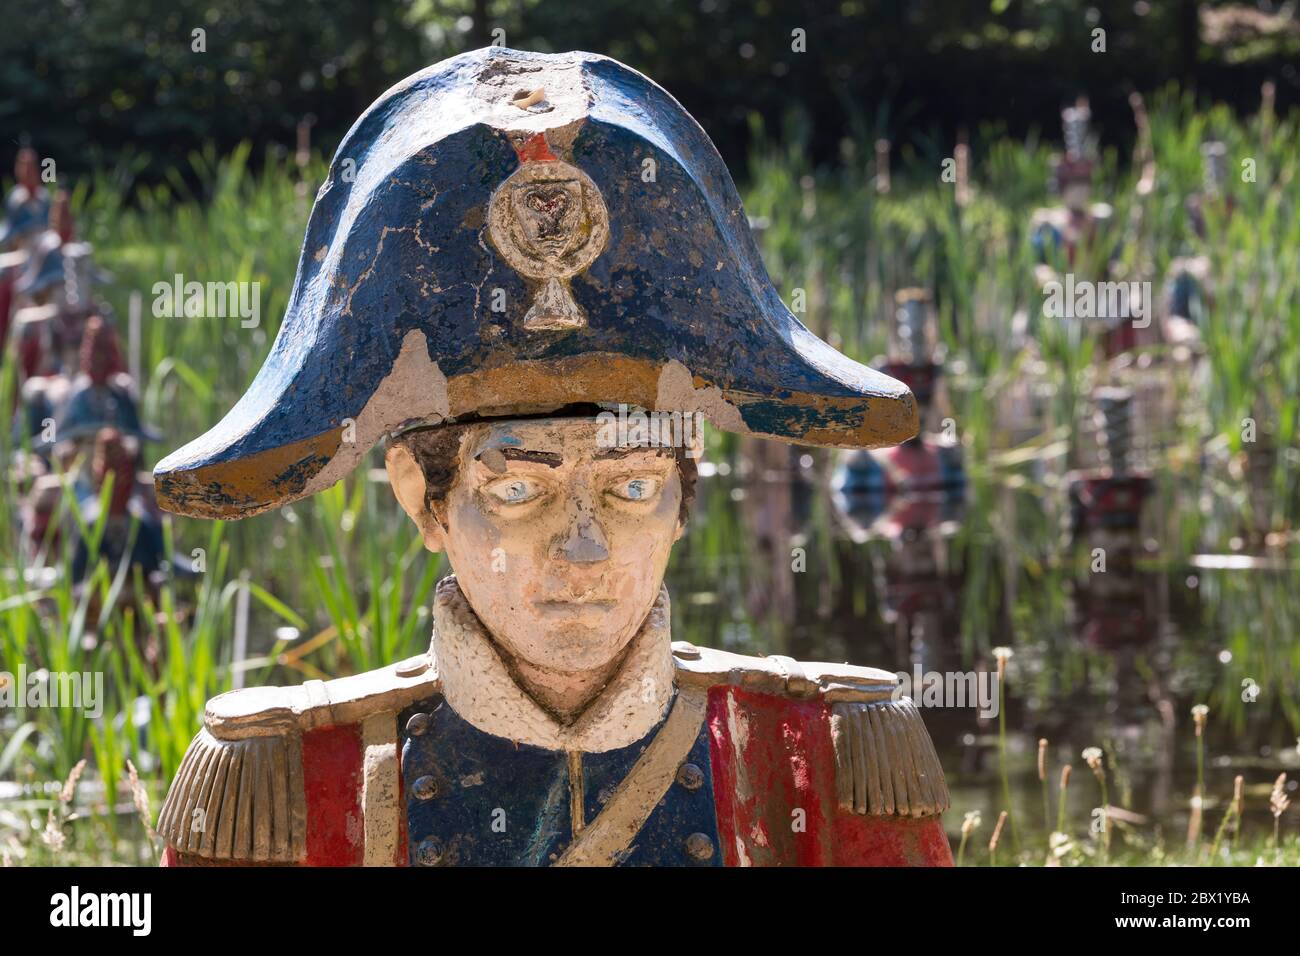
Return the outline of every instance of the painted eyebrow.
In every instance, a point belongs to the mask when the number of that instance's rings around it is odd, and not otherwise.
[[[633,447],[616,447],[600,451],[594,456],[595,460],[602,460],[619,459],[638,454],[651,453],[656,457],[672,457],[672,450],[661,446],[655,447]]]
[[[514,460],[541,464],[553,468],[559,468],[563,462],[563,456],[557,453],[528,450],[506,446],[485,449],[475,457],[482,462],[485,455],[491,455],[498,452],[505,460]]]

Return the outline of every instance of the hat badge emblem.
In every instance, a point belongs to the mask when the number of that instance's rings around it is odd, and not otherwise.
[[[534,294],[523,323],[526,330],[546,330],[581,328],[587,325],[586,316],[569,289],[568,280],[586,270],[604,250],[608,239],[608,211],[598,187],[581,169],[553,158],[525,162],[495,190],[489,205],[488,226],[492,243],[507,263],[521,275],[540,284]]]

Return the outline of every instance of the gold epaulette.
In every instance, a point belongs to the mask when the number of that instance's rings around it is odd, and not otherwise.
[[[830,728],[836,763],[837,801],[842,810],[865,815],[933,816],[949,808],[948,789],[938,757],[917,707],[910,699],[897,697],[898,677],[889,671],[852,665],[797,661],[783,656],[753,657],[676,642],[672,646],[679,682],[697,686],[729,685],[750,691],[801,699],[821,698],[830,708]]]
[[[253,687],[220,694],[208,702],[203,726],[187,750],[159,814],[158,832],[176,851],[210,859],[281,863],[301,860],[305,849],[305,801],[302,770],[302,733],[334,725],[363,724],[369,719],[395,715],[407,706],[439,692],[438,675],[429,655],[424,654],[385,668],[329,681],[314,680],[292,687]]]
[[[936,751],[916,705],[906,697],[895,700],[875,703],[841,702],[832,705],[830,724],[836,760],[837,799],[841,809],[860,814],[920,817],[937,815],[948,809],[950,802],[945,778]]]

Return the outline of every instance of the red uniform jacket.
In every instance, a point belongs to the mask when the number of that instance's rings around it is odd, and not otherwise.
[[[358,676],[288,688],[252,688],[223,694],[210,702],[204,726],[185,757],[161,812],[158,828],[169,845],[164,864],[432,865],[554,862],[705,865],[950,865],[952,857],[940,816],[949,800],[935,751],[913,703],[894,699],[895,675],[865,668],[750,657],[674,643],[674,711],[697,707],[694,717],[668,717],[633,745],[607,754],[569,754],[516,744],[470,728],[442,698],[437,666],[430,654]],[[638,816],[611,798],[633,765],[656,761],[666,768]],[[609,846],[581,857],[565,853],[580,829],[592,844],[604,810],[622,818],[623,835],[602,834]],[[675,735],[680,739],[673,754],[658,745]],[[506,825],[523,813],[525,826]],[[489,836],[500,822],[500,840]]]

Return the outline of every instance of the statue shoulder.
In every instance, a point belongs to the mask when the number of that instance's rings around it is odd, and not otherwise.
[[[358,723],[377,713],[389,711],[394,713],[439,691],[440,685],[435,662],[430,654],[425,653],[388,666],[359,674],[326,681],[312,680],[290,687],[264,686],[239,689],[218,695],[208,702],[203,723],[218,738],[231,740],[286,732],[297,733],[330,726]]]
[[[185,753],[159,815],[158,832],[179,853],[209,860],[276,863],[298,862],[304,859],[307,809],[302,755],[304,735],[319,730],[362,725],[372,718],[394,718],[409,705],[438,693],[441,687],[433,659],[426,654],[379,669],[329,681],[315,680],[291,687],[262,686],[239,689],[220,694],[208,702],[203,725]],[[324,742],[347,739],[325,735]]]
[[[939,815],[950,806],[949,795],[939,759],[916,704],[908,698],[898,696],[899,678],[893,673],[875,668],[820,662],[800,662],[784,656],[752,657],[675,641],[672,649],[679,685],[703,689],[730,688],[787,700],[771,707],[741,703],[750,713],[750,721],[790,720],[798,703],[820,702],[813,719],[829,731],[835,765],[836,802],[840,810],[861,815],[923,817]],[[726,734],[730,731],[723,725],[717,732]]]
[[[677,641],[672,644],[673,656],[679,683],[686,686],[703,687],[730,685],[745,690],[797,699],[820,698],[829,704],[840,702],[874,703],[891,700],[899,683],[898,677],[889,671],[861,666],[821,662],[802,662],[780,655],[761,657],[738,654]]]

